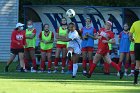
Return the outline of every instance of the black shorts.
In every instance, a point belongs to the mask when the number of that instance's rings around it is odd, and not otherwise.
[[[135,43],[134,47],[135,55],[135,60],[140,60],[140,43]]]
[[[24,48],[18,49],[12,49],[11,47],[10,52],[11,50],[11,54],[18,55],[18,53],[24,53]]]

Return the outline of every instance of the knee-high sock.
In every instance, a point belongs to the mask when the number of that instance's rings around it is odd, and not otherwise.
[[[125,64],[125,69],[128,69],[129,67],[129,63],[127,61]]]
[[[134,73],[135,68],[135,64],[132,63],[131,66],[131,73]]]
[[[105,73],[109,73],[110,71],[110,64],[106,62],[104,62],[104,71]]]
[[[73,76],[76,76],[78,68],[78,64],[76,63],[74,64],[73,65]]]
[[[45,60],[41,60],[41,64],[40,67],[41,65],[41,70],[45,70]]]
[[[83,60],[82,62],[83,70],[86,70],[86,65],[87,67],[86,63],[87,65],[87,60]]]
[[[73,70],[73,62],[69,60],[68,63],[68,70],[71,71]]]
[[[36,66],[36,59],[32,59],[33,69],[36,70],[37,69]]]
[[[109,63],[119,72],[121,70],[119,66],[117,66],[119,65],[114,62]]]
[[[89,60],[89,68],[92,66],[93,60]]]
[[[66,65],[66,58],[62,58],[62,68],[63,70]]]
[[[122,66],[122,62],[119,62],[118,65],[121,69]]]
[[[91,67],[90,68],[89,73],[91,76],[93,72],[96,67],[96,64],[94,63],[93,62]]]
[[[59,58],[55,58],[54,63],[55,69],[57,69]]]
[[[52,61],[50,60],[48,60],[48,70],[51,70]]]

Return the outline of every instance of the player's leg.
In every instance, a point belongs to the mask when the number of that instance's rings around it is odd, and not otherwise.
[[[110,64],[108,62],[104,62],[104,73],[105,75],[109,75],[110,73]],[[111,55],[112,51],[113,50],[109,50],[109,54]]]
[[[23,54],[24,50],[23,52],[19,52],[18,56],[19,54],[20,65],[21,69],[20,70],[21,72],[25,72],[25,68],[24,59],[24,52]]]
[[[130,54],[131,64],[131,73],[127,76],[134,76],[135,64],[135,58],[134,51],[132,52],[131,50]]]
[[[37,69],[35,68],[37,68],[36,65],[36,64],[35,51],[35,49],[34,48],[30,49],[30,54],[32,61],[33,68],[32,72],[36,72]]]
[[[125,56],[125,53],[120,53],[120,56],[118,64],[121,70],[122,66],[123,60]],[[121,76],[120,75],[118,71],[117,76]]]
[[[45,67],[46,57],[46,51],[41,51],[41,62],[40,66],[41,72],[45,71]]]
[[[121,69],[123,61],[125,54],[124,53],[120,53],[119,63],[118,64]]]
[[[62,48],[62,69],[61,73],[64,73],[64,71],[66,64],[66,59],[67,49],[66,48]]]
[[[123,73],[118,65],[119,64],[117,64],[110,59],[109,53],[107,53],[103,58],[105,62],[107,62],[111,65],[118,71],[120,75],[120,79],[122,79],[123,75]]]
[[[136,60],[136,65],[134,73],[134,84],[138,84],[138,78],[140,67],[140,60]]]
[[[54,72],[55,74],[58,70],[58,64],[60,55],[61,49],[62,48],[56,48],[55,56],[54,65]]]
[[[5,67],[5,72],[8,72],[8,69],[11,63],[12,63],[16,56],[16,54],[12,53],[12,52],[11,50],[10,58],[7,62],[7,63]]]
[[[86,71],[87,69],[86,70],[87,64],[87,51],[86,50],[82,50],[82,63],[83,71],[83,75],[84,75],[88,72]]]
[[[126,57],[125,60],[126,58],[125,65],[125,71],[124,75],[127,76],[127,72],[129,67],[129,57],[130,57],[129,53],[126,53]]]
[[[96,67],[97,62],[99,62],[99,60],[103,57],[101,56],[103,55],[99,54],[96,53],[94,57],[93,62],[88,73],[87,77],[90,78],[93,72]]]
[[[90,47],[88,49],[88,55],[89,67],[92,65],[93,61],[93,49],[94,48]]]
[[[48,73],[51,73],[52,61],[52,50],[48,50],[47,54],[48,64]]]
[[[134,48],[135,52],[135,56],[136,64],[134,74],[134,83],[135,85],[138,84],[138,78],[140,67],[140,44],[135,43]]]
[[[28,49],[24,49],[24,59],[25,69],[28,70],[29,69],[29,65],[30,53]]]
[[[73,54],[72,59],[73,65],[73,69],[72,78],[76,78],[75,77],[77,73],[78,67],[77,61],[78,63],[79,57],[81,55],[77,54]]]

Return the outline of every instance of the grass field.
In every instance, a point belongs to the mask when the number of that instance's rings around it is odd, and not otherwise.
[[[0,93],[139,93],[140,91],[140,85],[136,86],[135,87],[132,83],[133,81],[133,77],[125,77],[121,80],[119,80],[119,78],[112,74],[107,76],[102,74],[96,74],[91,77],[93,78],[88,79],[85,77],[80,73],[78,73],[77,77],[73,79],[72,77],[71,79],[71,75],[63,74],[58,73],[58,74],[37,73],[21,73],[13,71],[6,73],[3,72],[3,67],[1,64],[0,69],[1,67],[0,74]]]

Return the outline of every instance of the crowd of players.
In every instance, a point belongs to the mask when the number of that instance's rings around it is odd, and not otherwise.
[[[134,83],[137,84],[137,76],[139,72],[138,69],[140,68],[136,66],[136,72],[135,69],[135,63],[136,65],[135,59],[137,60],[139,57],[135,58],[134,47],[135,36],[134,31],[135,33],[135,27],[132,26],[131,30],[129,32],[129,28],[128,24],[124,24],[123,29],[119,36],[119,51],[120,55],[118,64],[114,62],[111,60],[109,52],[110,52],[109,48],[109,44],[115,44],[115,41],[114,34],[111,30],[112,25],[111,21],[106,21],[104,27],[100,28],[99,31],[95,31],[97,30],[91,25],[92,21],[88,16],[85,20],[85,24],[87,24],[79,31],[77,31],[76,28],[75,23],[72,22],[68,24],[66,18],[62,18],[61,21],[61,26],[57,29],[55,37],[56,39],[55,41],[53,32],[49,30],[49,24],[44,24],[43,29],[44,30],[40,32],[39,36],[36,36],[36,30],[33,26],[33,23],[30,19],[27,23],[27,28],[25,32],[23,29],[24,24],[20,23],[16,23],[16,27],[12,33],[11,38],[11,54],[10,59],[9,59],[5,68],[5,72],[8,72],[9,65],[12,63],[16,56],[17,55],[19,56],[20,66],[21,67],[20,71],[22,72],[26,72],[29,67],[29,63],[31,60],[32,64],[32,67],[31,72],[37,72],[37,67],[35,54],[35,50],[36,38],[39,37],[40,41],[41,60],[40,67],[40,72],[44,72],[46,69],[45,63],[47,58],[48,65],[47,72],[50,73],[52,72],[52,50],[54,46],[54,42],[56,42],[56,46],[54,63],[53,72],[54,73],[58,72],[58,64],[60,57],[60,53],[62,53],[62,59],[61,57],[62,66],[61,73],[65,73],[66,61],[68,58],[68,69],[69,73],[72,73],[72,78],[76,77],[76,74],[78,69],[78,65],[77,63],[81,54],[82,54],[82,59],[83,75],[88,76],[86,77],[90,78],[98,62],[102,59],[104,60],[104,65],[108,70],[110,66],[110,65],[116,69],[118,73],[117,74],[120,78],[120,80],[123,76],[123,75],[127,76],[128,74],[128,68],[131,67],[131,72],[128,76],[134,76],[134,72],[137,73],[135,76],[136,77]],[[94,44],[94,40],[98,40],[98,48],[94,57],[93,59]],[[121,71],[122,63],[124,63],[124,65],[125,71]],[[89,71],[87,71],[87,63],[89,63]],[[131,65],[130,62],[130,58],[131,60]]]

